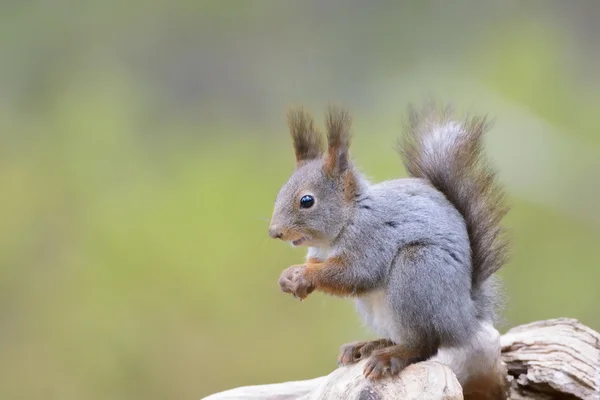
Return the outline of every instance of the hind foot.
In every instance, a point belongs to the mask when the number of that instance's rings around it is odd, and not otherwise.
[[[394,345],[385,348],[373,351],[365,366],[363,373],[365,377],[374,380],[383,378],[387,376],[396,376],[405,368],[409,365],[420,361],[424,361],[426,358],[400,345]]]
[[[393,342],[387,339],[378,339],[380,340],[368,341],[362,341],[346,344],[341,347],[340,354],[338,358],[338,366],[344,366],[352,364],[369,357],[375,350],[384,348],[393,345]]]

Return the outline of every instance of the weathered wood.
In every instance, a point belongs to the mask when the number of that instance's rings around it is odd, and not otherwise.
[[[398,379],[381,381],[374,384],[363,377],[363,370],[366,360],[353,366],[337,369],[327,376],[305,381],[299,381],[265,385],[242,387],[208,396],[205,400],[259,399],[270,400],[285,400],[298,399],[307,400],[340,399],[379,400],[386,399],[437,399],[458,400],[462,399],[462,390],[455,376],[449,368],[442,364],[432,361],[415,364],[407,367]]]
[[[537,322],[513,328],[501,337],[502,353],[503,359],[513,380],[511,384],[511,399],[540,399],[545,398],[542,394],[546,393],[552,398],[562,395],[572,395],[576,398],[595,400],[600,399],[600,334],[573,319],[564,318]]]
[[[502,357],[508,369],[508,378],[511,382],[510,398],[515,400],[564,398],[600,400],[600,334],[572,319],[562,318],[536,322],[511,329],[501,337]],[[462,390],[453,372],[446,366],[434,361],[429,361],[412,365],[405,369],[398,378],[371,382],[362,377],[364,361],[353,366],[340,368],[328,375],[310,380],[238,388],[208,396],[205,400],[258,399],[271,400],[289,400],[293,399],[312,400],[352,399],[363,400],[408,399],[431,399],[458,400],[463,398]]]

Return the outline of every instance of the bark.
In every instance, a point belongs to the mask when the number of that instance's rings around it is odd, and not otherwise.
[[[562,318],[551,320],[541,321],[513,328],[501,337],[502,359],[507,368],[510,385],[510,399],[575,399],[600,400],[600,334],[573,319]],[[462,389],[453,372],[445,365],[432,361],[427,361],[409,366],[397,378],[371,382],[362,377],[365,360],[352,366],[339,368],[326,376],[308,380],[237,388],[208,396],[205,400],[253,399],[276,400],[288,400],[292,399],[313,400],[355,399],[360,400],[411,399],[434,399],[456,400],[463,399]]]

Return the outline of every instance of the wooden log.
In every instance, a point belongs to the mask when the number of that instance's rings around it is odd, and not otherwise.
[[[600,334],[573,319],[563,318],[536,322],[511,329],[501,337],[502,357],[507,366],[511,382],[511,399],[541,399],[574,396],[574,398],[596,400],[600,399]]]
[[[573,399],[600,400],[600,334],[573,319],[561,318],[531,323],[513,328],[501,337],[502,359],[507,368],[511,400],[568,398]],[[326,376],[308,380],[237,388],[208,396],[205,400],[256,399],[273,400],[334,400],[347,399],[368,400],[405,399],[456,400],[463,399],[462,388],[450,368],[438,362],[428,361],[409,366],[396,378],[372,382],[362,376],[365,360],[352,366],[339,368]]]

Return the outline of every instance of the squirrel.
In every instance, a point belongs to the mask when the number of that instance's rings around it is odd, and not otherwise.
[[[278,282],[281,290],[303,300],[315,290],[336,296],[355,298],[357,311],[381,339],[349,343],[341,347],[338,363],[341,367],[366,359],[363,375],[372,380],[397,375],[410,364],[427,360],[437,360],[451,367],[461,384],[466,398],[506,398],[504,375],[496,368],[500,355],[497,332],[493,327],[502,298],[498,278],[493,274],[507,262],[508,246],[506,230],[499,224],[509,208],[495,172],[483,152],[483,138],[490,125],[487,117],[469,117],[454,119],[451,107],[428,104],[421,108],[410,105],[405,132],[397,147],[409,177],[372,183],[355,166],[349,154],[351,117],[346,108],[330,105],[325,113],[327,147],[310,114],[301,107],[289,110],[287,118],[296,158],[296,169],[277,194],[269,230],[270,237],[308,248],[305,264],[291,266],[283,271]]]

